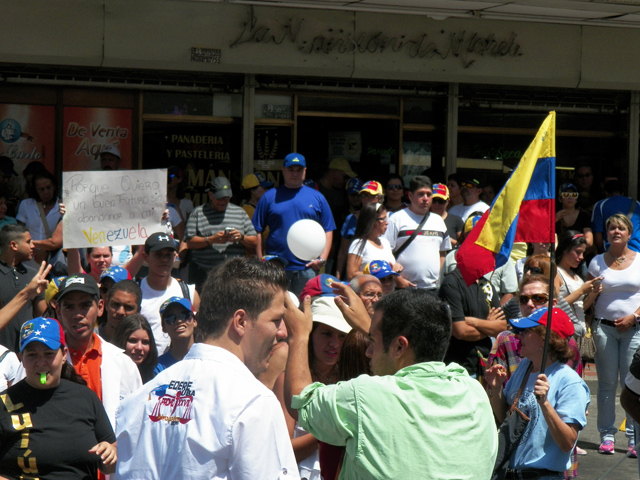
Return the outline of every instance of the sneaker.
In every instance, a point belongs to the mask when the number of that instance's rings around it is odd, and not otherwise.
[[[627,456],[631,457],[632,458],[638,458],[636,449],[635,444],[630,442],[628,447]]]
[[[615,452],[614,442],[611,440],[604,440],[600,445],[598,451],[602,454],[606,454],[613,455]]]

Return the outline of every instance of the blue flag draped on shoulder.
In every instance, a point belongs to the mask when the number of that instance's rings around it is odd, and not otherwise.
[[[466,238],[456,254],[457,265],[466,283],[470,285],[485,274],[505,264],[510,254],[514,242],[555,242],[555,211],[554,207],[555,191],[555,133],[556,113],[551,111],[532,142],[503,188],[492,204]]]

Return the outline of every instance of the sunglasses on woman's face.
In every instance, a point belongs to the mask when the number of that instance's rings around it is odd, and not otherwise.
[[[163,316],[163,320],[169,325],[173,325],[179,321],[190,322],[193,318],[193,314],[190,312],[184,311],[177,314]]]
[[[562,198],[578,198],[579,194],[578,192],[562,192],[561,195]]]
[[[519,302],[521,305],[525,305],[531,300],[535,304],[541,304],[549,302],[549,295],[543,293],[541,294],[535,294],[529,295],[521,294],[519,297]]]
[[[403,188],[403,186],[401,185],[393,184],[391,185],[387,185],[387,190],[402,190]]]

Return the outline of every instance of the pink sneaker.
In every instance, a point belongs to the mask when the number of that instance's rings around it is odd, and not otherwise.
[[[614,442],[610,440],[604,440],[600,445],[598,451],[602,454],[606,454],[613,455],[615,452]]]
[[[634,443],[630,442],[628,447],[627,456],[631,457],[632,458],[637,458],[637,453],[636,448]]]

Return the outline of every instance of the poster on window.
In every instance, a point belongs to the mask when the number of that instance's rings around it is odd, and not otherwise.
[[[22,174],[25,167],[33,161],[41,162],[49,172],[54,172],[55,122],[55,111],[54,106],[6,104],[0,104],[0,156],[10,159],[0,161],[0,173],[9,177],[8,184],[11,192],[18,198],[22,198],[25,186]]]
[[[65,107],[63,117],[63,163],[65,171],[101,170],[100,154],[104,149],[120,157],[118,169],[131,169],[132,137],[131,133],[132,123],[132,111],[128,109]]]
[[[242,180],[241,163],[241,125],[190,124],[163,122],[145,122],[143,138],[143,168],[162,168],[178,167],[181,180],[178,189],[178,194],[192,201],[195,207],[208,201],[208,196],[205,190],[206,185],[219,175],[230,179],[233,194],[232,203],[240,204],[242,192],[240,186]]]
[[[413,176],[420,175],[423,171],[431,166],[432,157],[431,154],[431,142],[403,142],[403,153],[402,172],[405,185],[408,185],[410,180]]]
[[[329,159],[338,158],[344,158],[350,162],[360,162],[362,151],[362,140],[360,132],[328,132],[329,150]]]

